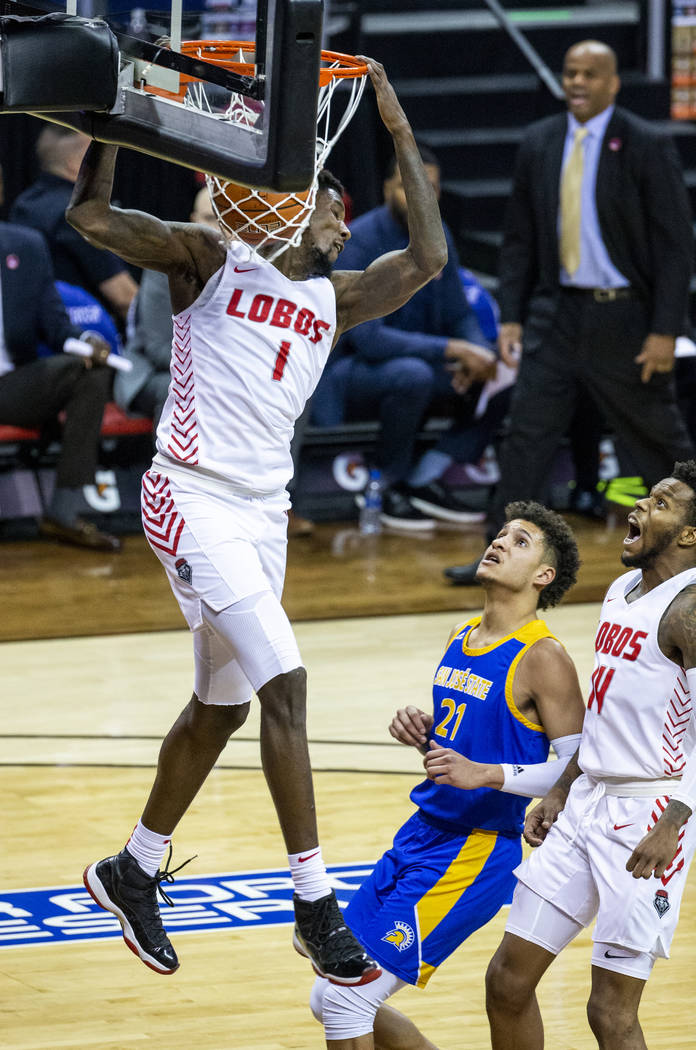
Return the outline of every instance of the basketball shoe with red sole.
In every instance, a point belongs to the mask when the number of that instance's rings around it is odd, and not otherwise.
[[[378,978],[383,973],[378,964],[368,956],[345,923],[337,902],[335,894],[332,890],[329,895],[312,902],[302,900],[295,893],[293,900],[296,922],[293,938],[293,944],[297,952],[309,959],[316,973],[333,983],[347,985],[364,985]]]

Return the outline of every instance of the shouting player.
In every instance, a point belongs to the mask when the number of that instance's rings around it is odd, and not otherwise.
[[[534,502],[518,502],[506,507],[507,522],[484,554],[478,574],[485,593],[483,614],[455,628],[434,677],[432,716],[412,706],[398,712],[389,730],[396,739],[424,750],[427,778],[410,793],[418,810],[397,833],[392,846],[354,896],[346,912],[346,922],[382,967],[382,976],[363,988],[345,988],[317,978],[311,996],[312,1011],[323,1022],[329,1050],[436,1050],[407,1018],[384,1003],[407,983],[424,987],[438,966],[471,934],[490,920],[511,896],[515,883],[513,871],[521,858],[521,830],[529,798],[544,794],[576,751],[585,710],[576,671],[566,651],[538,616],[538,609],[555,605],[574,582],[579,562],[576,542],[567,524],[556,514]],[[558,762],[547,763],[550,741],[558,756]]]
[[[365,272],[331,272],[347,238],[341,184],[327,172],[321,173],[315,208],[301,242],[272,263],[238,240],[225,241],[219,232],[200,225],[164,222],[141,212],[119,210],[110,204],[116,148],[93,143],[85,158],[68,212],[68,220],[92,243],[111,250],[129,263],[168,274],[174,317],[171,387],[157,432],[157,454],[143,481],[143,524],[150,544],[163,565],[193,635],[195,663],[194,693],[163,742],[155,782],[140,820],[122,852],[87,867],[84,880],[96,902],[119,917],[127,945],[158,973],[173,973],[179,961],[162,925],[155,891],[172,874],[158,870],[171,836],[232,734],[244,723],[254,691],[261,702],[261,759],[288,852],[295,889],[295,947],[332,981],[360,984],[377,978],[379,970],[344,924],[324,866],[319,845],[305,723],[306,675],[291,626],[280,603],[286,560],[287,483],[292,473],[290,446],[294,424],[315,387],[336,338],[352,326],[397,309],[445,266],[446,246],[438,206],[407,119],[381,65],[366,58],[381,117],[391,135],[406,190],[410,239],[407,249],[380,257]]]
[[[545,1034],[534,988],[557,954],[596,916],[588,1020],[601,1050],[644,1050],[646,1045],[638,1018],[639,1001],[656,958],[668,956],[696,838],[696,825],[689,819],[696,804],[696,763],[692,697],[696,690],[696,461],[676,463],[671,477],[661,480],[631,512],[621,560],[631,569],[612,584],[605,597],[595,643],[596,657],[579,751],[554,787],[528,817],[524,837],[539,848],[517,870],[519,880],[503,940],[490,965],[487,978],[488,1008],[494,1050],[541,1050]]]

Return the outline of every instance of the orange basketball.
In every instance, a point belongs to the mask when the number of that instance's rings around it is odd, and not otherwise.
[[[280,240],[289,240],[307,214],[309,190],[286,194],[254,189],[236,183],[215,181],[215,188],[211,196],[223,225],[253,245],[269,237]]]

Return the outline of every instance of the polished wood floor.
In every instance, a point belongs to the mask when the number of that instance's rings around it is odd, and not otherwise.
[[[479,556],[485,544],[483,526],[438,528],[430,535],[419,536],[387,531],[377,537],[361,537],[354,523],[318,525],[313,536],[290,541],[284,604],[293,622],[325,618],[441,611],[477,608],[481,600],[478,588],[454,588],[445,581],[441,572],[446,565],[465,563]],[[174,629],[184,624],[163,572],[142,535],[126,537],[123,551],[117,555],[96,553],[45,542],[7,542],[0,545],[2,589],[7,596],[0,619],[0,641]],[[567,599],[572,602],[599,601],[609,583],[621,570],[619,557],[626,521],[613,515],[605,525],[569,515],[577,534],[583,562],[578,583]]]
[[[78,886],[84,864],[119,849],[139,815],[150,784],[161,737],[191,692],[191,646],[158,564],[136,536],[119,557],[107,557],[41,544],[7,544],[3,547],[6,584],[2,623],[0,713],[0,794],[2,798],[0,891],[39,886]],[[439,575],[444,564],[467,560],[480,551],[481,534],[444,532],[426,540],[384,535],[368,544],[349,527],[322,526],[311,539],[291,543],[287,599],[310,680],[309,727],[323,851],[330,864],[372,861],[388,846],[395,830],[411,811],[407,793],[420,775],[420,757],[394,743],[385,731],[394,708],[408,702],[428,705],[433,668],[458,610],[479,606],[479,590],[447,587]],[[312,978],[308,965],[291,950],[289,925],[272,928],[198,933],[177,937],[182,969],[167,979],[149,971],[117,941],[13,948],[0,953],[0,1045],[15,1050],[145,1050],[150,1046],[172,1050],[276,1050],[323,1047],[322,1033],[306,1006]],[[176,832],[176,856],[198,855],[188,870],[193,874],[282,867],[285,857],[258,758],[258,713],[254,709]],[[393,1001],[419,1024],[442,1050],[484,1050],[488,1044],[482,976],[505,926],[503,912],[443,966],[424,993],[407,988]],[[658,963],[640,1014],[650,1048],[693,1049],[690,1011],[696,968],[696,875],[692,874],[670,963]],[[617,572],[622,528],[578,524],[584,564],[574,601],[547,616],[588,681],[600,593]],[[583,934],[560,958],[542,983],[541,997],[549,1048],[593,1050],[583,1010],[589,987],[590,934]]]

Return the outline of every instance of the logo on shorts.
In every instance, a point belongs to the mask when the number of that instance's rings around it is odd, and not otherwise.
[[[382,940],[393,944],[400,953],[406,950],[415,942],[415,935],[411,926],[404,922],[397,920],[391,930],[385,934]]]
[[[668,899],[668,893],[663,889],[661,889],[656,891],[653,903],[658,915],[662,918],[670,908],[670,903]]]
[[[179,578],[188,584],[191,584],[192,578],[192,569],[189,563],[183,558],[179,558],[175,563],[175,567]]]

